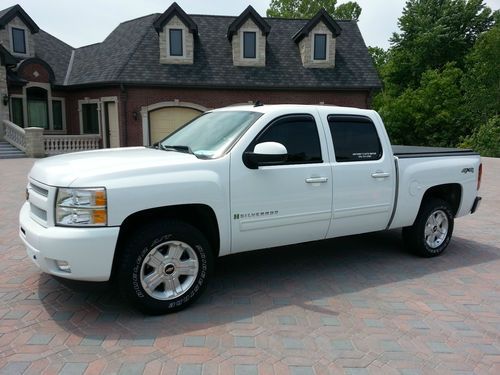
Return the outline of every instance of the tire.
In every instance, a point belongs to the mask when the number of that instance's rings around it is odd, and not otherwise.
[[[452,236],[454,224],[454,216],[449,203],[441,199],[434,198],[430,198],[423,203],[420,209],[414,224],[410,227],[403,228],[403,238],[405,245],[418,255],[424,257],[432,257],[437,256],[443,253],[447,247]]]
[[[145,313],[155,315],[177,311],[186,307],[200,296],[207,284],[213,268],[213,253],[208,242],[202,233],[197,228],[180,221],[170,220],[144,226],[130,237],[122,251],[118,266],[117,279],[122,294],[138,309]]]

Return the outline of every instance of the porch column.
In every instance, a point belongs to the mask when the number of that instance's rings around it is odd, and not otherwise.
[[[149,125],[148,111],[147,107],[142,107],[141,110],[142,123],[143,143],[144,146],[150,146]]]
[[[34,158],[39,158],[45,156],[45,149],[44,140],[43,136],[44,130],[43,128],[33,127],[25,128],[25,134],[26,148],[25,152],[27,157]]]

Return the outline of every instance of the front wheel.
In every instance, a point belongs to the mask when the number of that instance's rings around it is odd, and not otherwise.
[[[452,235],[454,224],[454,217],[449,203],[441,199],[433,198],[424,202],[412,227],[403,228],[403,237],[405,244],[417,254],[424,257],[433,257],[442,254],[449,244]]]
[[[123,294],[141,311],[152,314],[160,314],[174,311],[184,308],[196,299],[206,286],[213,266],[213,256],[208,242],[198,229],[186,223],[172,220],[152,224],[137,231],[124,247],[120,261],[118,273],[119,286]]]

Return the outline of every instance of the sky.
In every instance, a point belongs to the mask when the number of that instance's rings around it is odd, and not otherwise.
[[[110,32],[122,22],[153,13],[163,13],[173,1],[167,0],[88,0],[84,1],[66,0],[0,0],[0,10],[19,3],[39,27],[74,47],[78,47],[99,42],[105,39]],[[362,8],[359,26],[367,46],[389,47],[389,39],[393,32],[397,31],[397,21],[404,7],[405,0],[355,0]],[[176,0],[187,14],[239,15],[248,5],[252,5],[260,15],[264,16],[271,0]],[[500,0],[485,0],[486,4],[493,9],[500,9]],[[338,0],[339,5],[347,0]]]

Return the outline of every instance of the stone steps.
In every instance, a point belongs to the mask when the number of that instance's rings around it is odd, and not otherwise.
[[[25,153],[13,146],[9,143],[4,141],[0,141],[0,159],[26,158],[24,157],[26,157]]]

